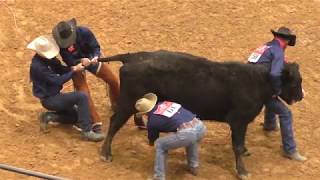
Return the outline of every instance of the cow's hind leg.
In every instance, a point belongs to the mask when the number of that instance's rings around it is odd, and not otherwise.
[[[113,115],[112,115],[108,132],[107,136],[102,147],[101,154],[101,159],[108,162],[111,162],[112,160],[111,146],[112,142],[114,136],[117,132],[128,120],[133,113],[133,111],[124,111],[123,109],[119,108],[118,109]]]
[[[232,134],[232,143],[233,149],[235,156],[236,164],[236,168],[237,174],[240,179],[247,179],[248,177],[248,173],[246,169],[242,159],[242,155],[247,151],[245,147],[245,139],[248,123],[248,121],[246,121],[243,119],[239,119],[239,115],[235,114],[231,114],[233,115],[229,115],[229,123],[231,128]]]

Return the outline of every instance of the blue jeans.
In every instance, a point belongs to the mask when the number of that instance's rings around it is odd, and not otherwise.
[[[276,115],[279,115],[280,125],[282,140],[283,147],[285,152],[289,154],[295,153],[296,149],[296,144],[294,138],[292,123],[292,114],[289,108],[282,102],[278,99],[272,98],[265,106],[265,110],[264,129],[267,130],[274,130],[276,127]]]
[[[156,148],[156,152],[154,168],[154,177],[161,179],[165,179],[165,169],[166,159],[168,152],[168,150],[176,149],[181,147],[185,147],[186,148],[187,158],[187,162],[189,167],[197,167],[199,166],[198,149],[198,144],[204,135],[206,131],[206,127],[204,125],[200,120],[193,128],[182,129],[182,130],[177,131],[177,133],[173,134],[163,137],[159,138],[155,143]]]
[[[72,122],[76,122],[76,119],[80,124],[81,129],[85,132],[87,132],[91,130],[91,121],[89,111],[88,98],[86,94],[82,92],[72,92],[70,93],[64,93],[58,94],[54,96],[51,96],[41,100],[41,104],[47,109],[53,111],[55,111],[58,115],[62,117],[63,123],[66,123],[66,119],[68,119]],[[78,108],[77,112],[74,108],[76,104]]]

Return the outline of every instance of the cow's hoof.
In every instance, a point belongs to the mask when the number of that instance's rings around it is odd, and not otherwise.
[[[147,130],[147,127],[145,126],[137,126],[138,130]]]
[[[110,163],[112,162],[112,156],[110,155],[104,156],[106,155],[102,155],[101,154],[100,159],[105,162]]]
[[[251,155],[252,154],[248,151],[246,151],[242,153],[242,156],[247,157]]]
[[[246,174],[238,174],[238,178],[241,180],[248,180],[249,179],[249,175],[248,174],[244,175]]]
[[[237,171],[237,175],[240,180],[248,180],[250,175],[249,174],[245,169],[240,170],[242,171]]]

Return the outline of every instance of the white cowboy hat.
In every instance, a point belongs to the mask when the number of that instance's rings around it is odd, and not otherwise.
[[[137,100],[135,106],[135,107],[138,112],[137,114],[136,112],[136,116],[140,117],[141,116],[149,112],[153,109],[157,102],[157,96],[153,93],[148,93],[143,96],[143,98]]]
[[[59,54],[59,50],[60,50],[58,46],[52,37],[43,36],[39,36],[30,43],[27,46],[27,48],[32,50],[34,51],[41,56],[47,58],[47,59],[51,59],[55,57]]]

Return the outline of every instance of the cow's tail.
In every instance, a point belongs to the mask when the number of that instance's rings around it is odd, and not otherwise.
[[[107,57],[103,57],[98,59],[99,62],[105,62],[118,61],[122,62],[124,64],[128,62],[132,54],[128,53],[124,54],[121,54],[113,56]]]

